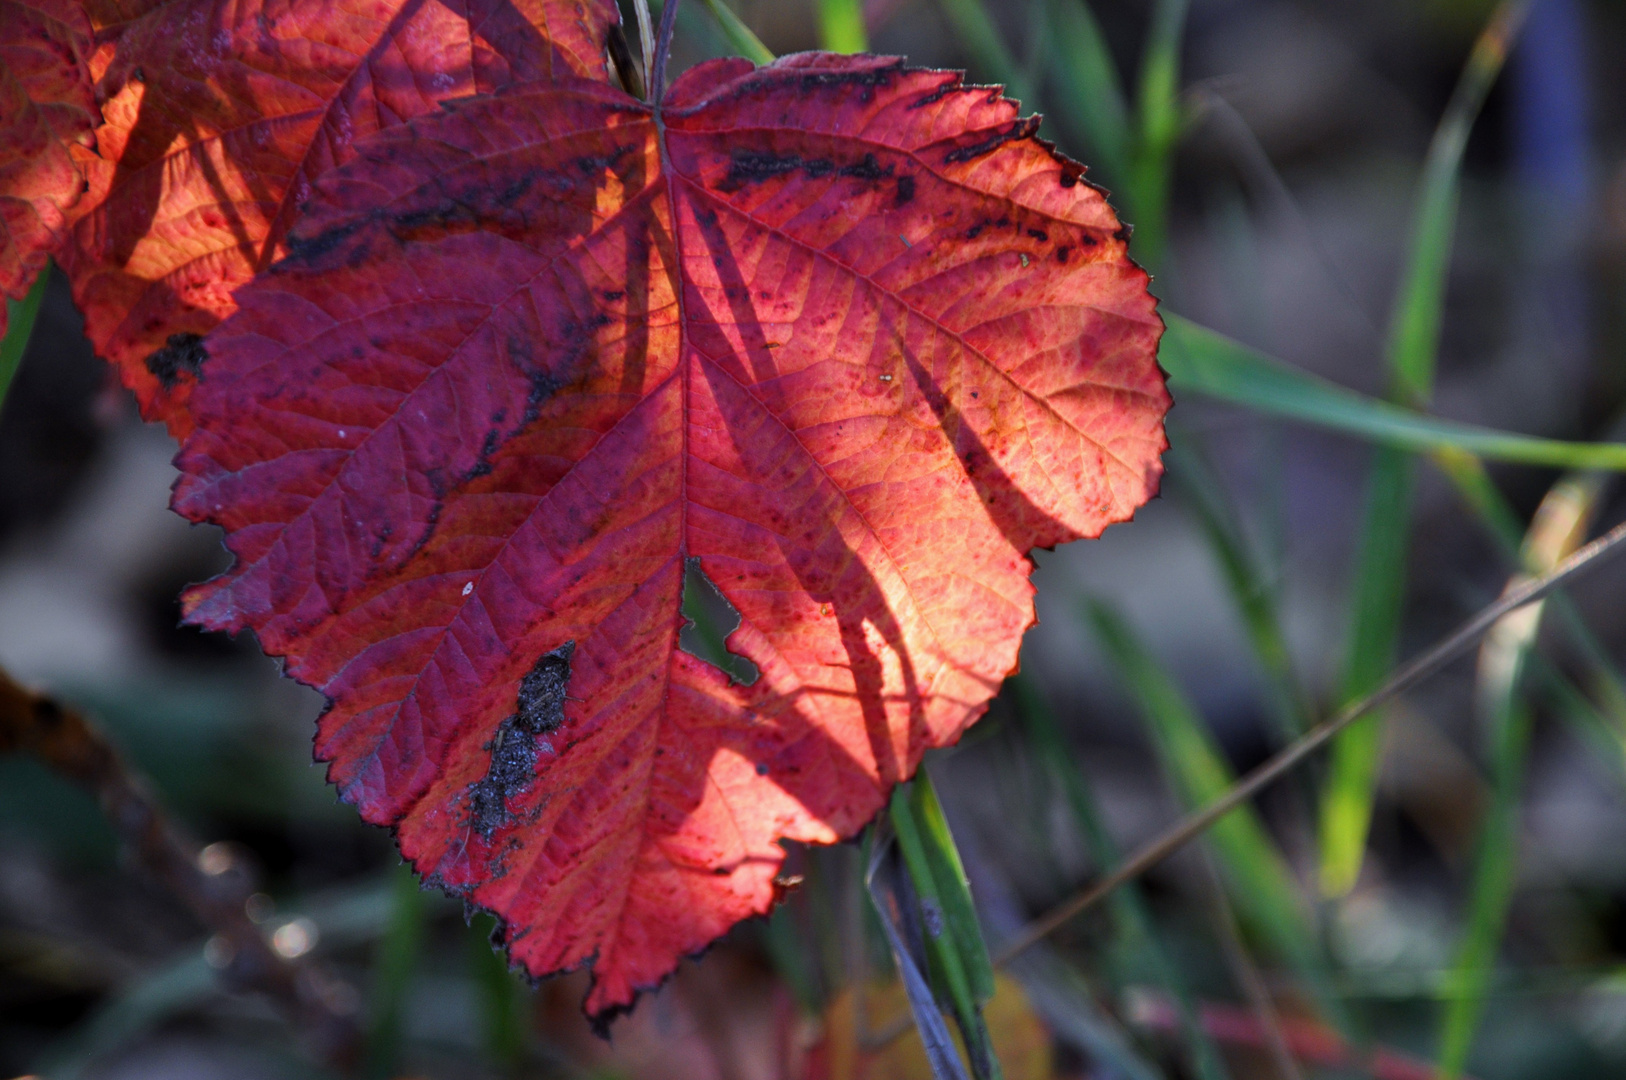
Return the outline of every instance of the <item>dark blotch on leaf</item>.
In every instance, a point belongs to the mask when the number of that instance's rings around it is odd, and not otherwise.
[[[857,86],[864,89],[890,85],[894,75],[903,69],[902,59],[885,67],[870,70],[817,72],[804,74],[799,78],[803,90],[812,90],[824,87],[845,86]],[[862,94],[862,100],[869,101],[873,94]]]
[[[287,262],[313,265],[340,246],[348,239],[367,225],[371,218],[362,217],[326,230],[313,236],[307,236],[297,233],[289,237]]]
[[[514,819],[507,807],[507,800],[524,792],[534,778],[538,738],[561,727],[570,673],[570,662],[576,644],[571,640],[541,657],[521,681],[515,713],[502,721],[493,740],[485,746],[492,753],[487,775],[468,789],[472,824],[486,840]]]
[[[833,173],[840,177],[872,182],[880,181],[892,175],[894,167],[881,165],[873,153],[867,153],[859,160],[840,167],[827,158],[805,158],[800,155],[737,150],[732,155],[729,171],[717,189],[726,192],[735,192],[748,185],[800,172],[810,179],[820,179]]]
[[[200,335],[188,332],[169,335],[165,346],[148,355],[145,362],[147,368],[160,382],[166,390],[173,390],[185,372],[197,378],[208,355],[202,343],[203,339]]]
[[[719,189],[728,192],[736,191],[748,184],[759,183],[806,169],[809,176],[816,178],[834,170],[834,164],[825,159],[809,160],[794,154],[784,155],[742,150],[736,150],[732,156],[729,170]]]
[[[1037,131],[1041,119],[1035,115],[1015,121],[1005,130],[990,135],[983,139],[950,152],[944,157],[947,163],[965,163],[992,152],[1008,142],[1029,138]],[[1066,182],[1065,175],[1063,180],[1064,186],[1072,186]]]
[[[962,78],[955,77],[928,93],[918,98],[909,105],[909,109],[916,110],[937,103],[949,95],[966,89]]]
[[[869,181],[876,181],[882,179],[891,174],[892,170],[890,166],[883,170],[873,153],[866,153],[860,161],[845,166],[839,170],[839,176]]]
[[[475,464],[468,471],[465,475],[465,482],[488,475],[493,471],[490,460],[497,449],[499,444],[500,434],[497,430],[488,430]]]

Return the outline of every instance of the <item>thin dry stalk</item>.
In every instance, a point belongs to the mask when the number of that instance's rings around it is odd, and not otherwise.
[[[323,1058],[343,1067],[354,1063],[359,1047],[355,991],[311,960],[289,960],[275,952],[245,909],[246,889],[221,849],[211,849],[208,856],[176,827],[147,787],[90,720],[51,698],[26,689],[0,669],[0,753],[29,753],[95,797],[125,849],[146,872],[178,898],[213,935],[210,953],[220,959],[222,981],[234,989],[259,992],[271,998]]]
[[[1626,537],[1625,521],[1558,564],[1551,571],[1510,589],[1441,641],[1396,671],[1381,687],[1315,727],[1241,779],[1224,796],[1175,823],[1105,877],[1079,891],[1017,933],[993,960],[1000,967],[1125,883],[1136,878],[1211,827],[1219,819],[1289,771],[1347,727],[1381,705],[1416,685],[1468,650],[1503,617],[1543,597],[1619,550]]]

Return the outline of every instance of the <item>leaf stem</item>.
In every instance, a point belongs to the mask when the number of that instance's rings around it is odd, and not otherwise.
[[[1503,616],[1547,595],[1566,581],[1591,568],[1626,543],[1626,522],[1622,522],[1541,576],[1526,581],[1486,607],[1437,644],[1396,671],[1383,685],[1314,728],[1243,778],[1224,795],[1172,825],[1113,872],[1074,895],[1017,933],[993,961],[998,968],[1122,885],[1146,872],[1273,781],[1281,777],[1351,724],[1385,702],[1406,691],[1467,650]]]
[[[657,105],[664,96],[666,85],[666,71],[680,0],[665,0],[662,6],[661,18],[654,45],[654,53],[648,89],[649,101]]]
[[[651,17],[649,9],[649,0],[638,0],[633,4],[638,25],[645,82],[644,92],[648,101],[654,103],[659,96],[653,89],[653,65],[655,48],[651,25]]]

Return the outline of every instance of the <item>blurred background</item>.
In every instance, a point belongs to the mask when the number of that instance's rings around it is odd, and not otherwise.
[[[1520,30],[1477,115],[1452,94],[1496,5],[1478,0],[1015,0],[872,0],[859,6],[810,0],[734,0],[733,11],[775,53],[853,45],[860,24],[872,49],[1010,84],[1137,228],[1132,246],[1168,310],[1340,384],[1463,421],[1570,440],[1617,439],[1626,386],[1626,5],[1613,0],[1535,0]],[[1622,1076],[1626,1060],[1626,568],[1613,568],[1403,697],[1361,743],[1318,757],[1214,832],[1008,966],[987,1015],[1008,1078],[1375,1076],[1403,1080],[1463,1069],[1480,1078]],[[929,1077],[862,887],[857,845],[791,855],[802,882],[772,919],[744,925],[597,1039],[579,1015],[580,976],[526,987],[487,946],[488,921],[415,886],[385,832],[362,826],[309,761],[319,696],[286,680],[252,643],[177,628],[177,592],[226,566],[218,535],[168,513],[174,444],[135,407],[85,343],[64,283],[55,279],[0,420],[0,666],[96,716],[220,871],[235,875],[279,954],[321,961],[344,983],[338,1002],[369,1033],[362,1073],[378,1077]],[[1165,495],[1099,540],[1036,554],[1039,624],[1025,640],[1023,671],[960,745],[929,759],[993,951],[1023,925],[1495,597],[1524,558],[1551,563],[1569,533],[1622,516],[1608,479],[1443,455],[1397,460],[1360,439],[1179,393]],[[0,1076],[193,1079],[327,1076],[303,1036],[263,999],[221,986],[209,931],[125,857],[93,800],[26,757],[0,757]],[[1425,160],[1454,161],[1435,130],[1452,116],[1467,145],[1447,189],[1446,245],[1416,241]],[[688,2],[674,68],[738,47],[701,0]],[[1440,330],[1404,378],[1395,313],[1437,309]],[[1540,506],[1549,531],[1525,537]]]

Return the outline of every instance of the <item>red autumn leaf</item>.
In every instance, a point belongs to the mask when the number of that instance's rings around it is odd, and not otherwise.
[[[96,109],[86,58],[91,44],[91,25],[75,0],[0,0],[0,294],[20,300],[64,237],[67,211],[77,202],[86,184],[71,147],[91,147]],[[0,335],[5,331],[6,312],[0,303]]]
[[[828,843],[853,834],[929,748],[955,742],[1012,670],[1033,610],[1028,553],[1125,520],[1156,489],[1167,397],[1154,354],[1162,326],[1109,205],[997,92],[882,58],[803,54],[756,71],[743,60],[705,63],[677,82],[658,112],[605,84],[536,85],[462,102],[356,145],[356,161],[321,180],[283,261],[236,294],[242,309],[209,338],[174,507],[226,528],[235,568],[186,596],[188,619],[214,629],[252,629],[292,675],[328,695],[315,750],[367,821],[394,826],[403,852],[428,879],[498,915],[511,958],[535,976],[592,962],[591,1014],[613,1012],[742,918],[770,908],[783,839]],[[727,644],[761,671],[748,687],[678,649],[682,580],[694,560],[741,615]]]
[[[354,140],[435,109],[440,101],[561,74],[604,76],[605,31],[618,17],[612,0],[171,0],[164,4],[104,3],[96,11],[117,46],[101,53],[105,124],[98,133],[102,157],[91,166],[91,211],[79,220],[64,260],[93,345],[117,366],[149,419],[163,419],[179,437],[191,427],[185,406],[194,381],[198,339],[234,309],[230,292],[282,253],[285,236],[315,177],[350,158]]]

